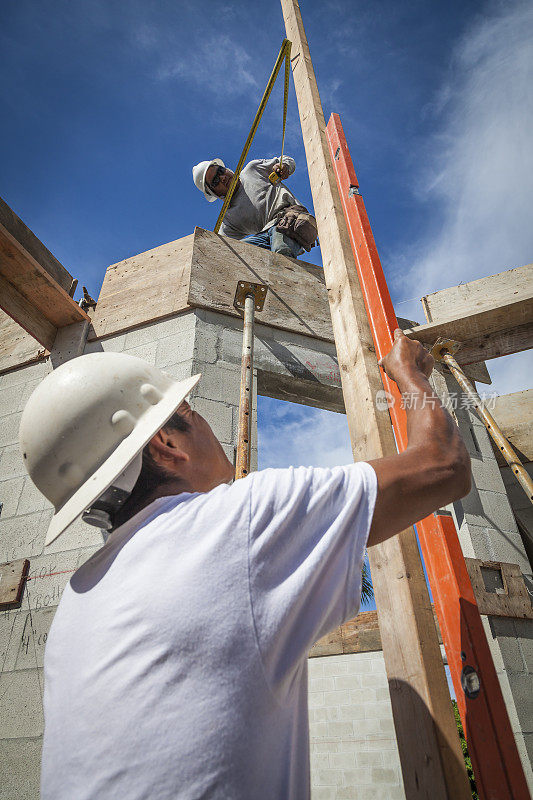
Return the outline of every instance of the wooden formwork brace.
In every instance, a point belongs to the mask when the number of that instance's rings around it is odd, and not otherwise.
[[[369,556],[405,789],[408,798],[467,800],[471,795],[453,713],[427,588],[421,563],[414,528],[369,549]],[[383,388],[371,333],[326,137],[325,122],[299,7],[296,0],[281,0],[287,34],[292,43],[292,67],[320,242],[348,424],[355,458],[365,460],[387,456],[397,452],[389,415],[386,408],[377,408],[375,400]]]

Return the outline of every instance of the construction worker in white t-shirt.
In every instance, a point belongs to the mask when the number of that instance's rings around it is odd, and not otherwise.
[[[48,375],[28,400],[21,422],[20,443],[30,477],[56,508],[46,540],[49,544],[80,516],[106,531],[106,543],[74,573],[64,591],[49,634],[45,658],[45,726],[41,784],[42,800],[167,800],[201,798],[217,800],[309,800],[309,745],[307,699],[307,654],[315,641],[358,612],[365,547],[389,538],[440,507],[464,496],[470,488],[469,458],[456,425],[439,403],[425,403],[433,360],[423,347],[397,331],[394,346],[381,365],[402,391],[419,400],[407,408],[409,445],[400,455],[332,468],[267,469],[232,483],[233,468],[207,422],[185,400],[200,376],[178,382],[138,358],[119,353],[94,353],[71,360]]]

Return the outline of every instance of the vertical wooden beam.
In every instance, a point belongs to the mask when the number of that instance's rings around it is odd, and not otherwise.
[[[466,800],[471,797],[455,724],[428,593],[419,556],[415,534],[412,528],[370,550],[369,555],[405,789],[407,798]],[[324,117],[299,7],[297,0],[281,0],[287,35],[292,42],[293,74],[322,253],[323,263],[354,458],[370,459],[397,453],[388,410],[378,411],[375,402],[376,392],[383,388],[354,258],[352,253],[326,137]]]

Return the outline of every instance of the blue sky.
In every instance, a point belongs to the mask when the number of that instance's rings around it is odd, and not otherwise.
[[[190,180],[191,164],[218,154],[230,165],[236,162],[284,33],[280,4],[275,0],[238,1],[90,0],[83,2],[21,0],[4,4],[0,43],[0,99],[2,108],[0,194],[64,264],[96,297],[107,265],[191,232],[195,225],[212,228],[218,206],[207,204]],[[533,5],[522,0],[495,2],[312,0],[302,0],[301,5],[326,117],[333,111],[340,113],[398,315],[421,319],[420,295],[532,260],[533,246],[530,204],[532,172],[533,86]],[[299,199],[312,204],[294,94],[291,87],[286,150],[298,161],[291,184]],[[252,158],[279,153],[281,135],[281,80],[253,145]],[[526,389],[533,365],[531,353],[492,364],[497,391]],[[314,250],[309,260],[320,261],[320,251]]]
[[[230,165],[236,162],[285,31],[278,1],[85,0],[81,2],[20,0],[4,3],[0,33],[0,105],[2,109],[0,194],[68,269],[97,296],[107,265],[192,232],[195,225],[212,229],[219,206],[206,203],[191,181],[192,164],[219,155]],[[533,174],[533,47],[533,4],[524,1],[384,0],[300,0],[326,118],[333,111],[340,113],[398,315],[420,320],[422,294],[533,261],[531,190]],[[259,401],[261,465],[299,463],[328,465],[352,460],[344,418],[264,398]],[[312,205],[294,93],[291,85],[286,150],[298,163],[290,184],[302,202]],[[529,388],[533,366],[531,352],[489,363],[497,392]],[[278,82],[249,157],[275,156],[280,149],[282,81]],[[314,249],[309,260],[320,263],[320,250]]]

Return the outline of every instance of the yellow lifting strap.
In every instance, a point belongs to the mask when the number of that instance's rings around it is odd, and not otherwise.
[[[223,205],[214,228],[214,232],[218,233],[226,212],[229,206],[243,166],[273,87],[282,64],[285,59],[285,75],[282,142],[280,162],[282,167],[288,98],[291,44],[290,40],[284,39],[282,43],[281,48],[260,103],[235,171],[234,176],[224,200]],[[272,183],[278,182],[279,177],[273,172],[269,177]]]

